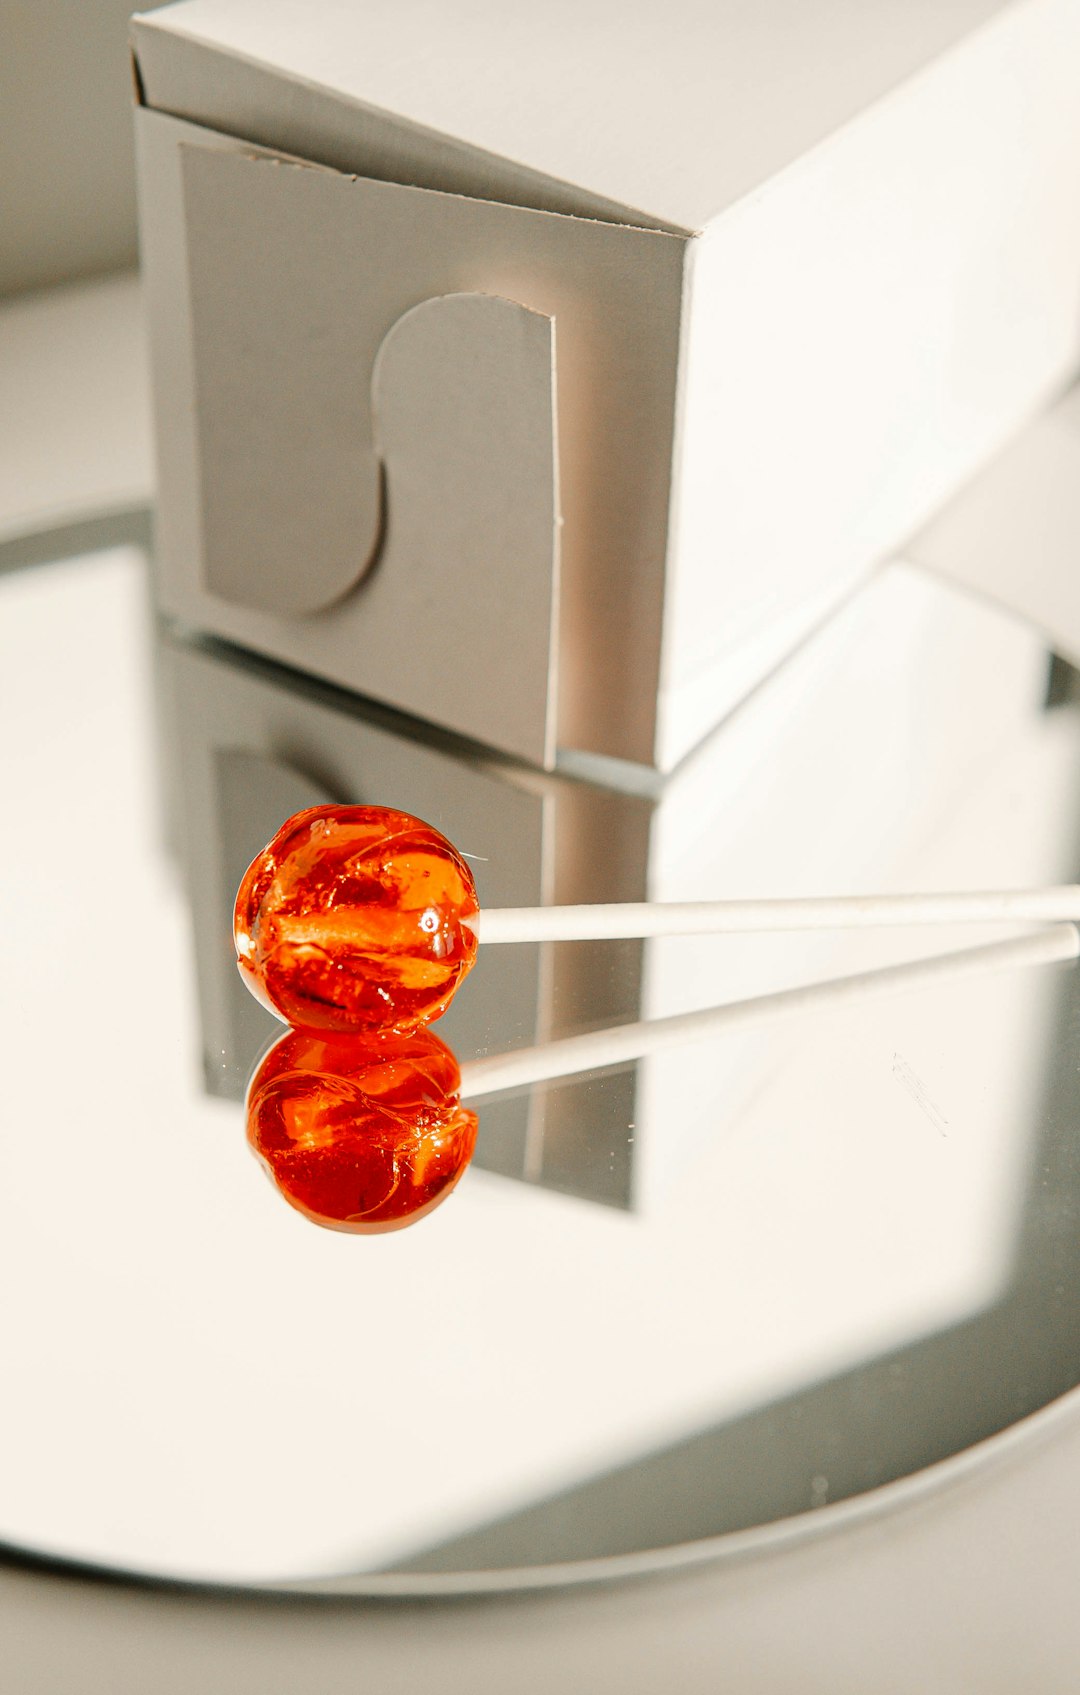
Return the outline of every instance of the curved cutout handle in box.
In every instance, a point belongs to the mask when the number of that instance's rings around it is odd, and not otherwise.
[[[220,600],[253,613],[250,640],[258,647],[273,622],[313,621],[325,630],[326,672],[336,680],[481,740],[493,740],[541,762],[553,757],[559,532],[554,318],[499,293],[491,244],[478,241],[471,204],[288,161],[181,144],[196,416],[194,422],[202,582]],[[438,240],[421,215],[437,200]],[[354,634],[343,651],[344,620]]]

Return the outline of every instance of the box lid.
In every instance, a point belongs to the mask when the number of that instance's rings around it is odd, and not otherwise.
[[[679,0],[545,0],[543,7],[489,0],[264,0],[183,0],[132,22],[143,99],[153,107],[296,155],[360,174],[555,211],[695,233],[1016,0]]]

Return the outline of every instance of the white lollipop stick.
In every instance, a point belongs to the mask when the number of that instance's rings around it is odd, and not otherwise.
[[[1068,922],[1019,940],[994,943],[747,999],[712,1008],[580,1034],[546,1044],[466,1062],[461,1068],[461,1097],[472,1100],[510,1089],[631,1061],[682,1043],[709,1038],[727,1030],[767,1023],[778,1017],[827,1011],[874,994],[894,992],[1002,968],[1045,964],[1080,958],[1080,929]]]
[[[498,944],[549,941],[622,939],[677,935],[987,923],[1080,921],[1080,884],[1029,890],[745,900],[692,903],[630,903],[524,908],[485,909],[471,922],[481,943]]]

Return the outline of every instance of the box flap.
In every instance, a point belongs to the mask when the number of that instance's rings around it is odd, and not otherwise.
[[[159,110],[345,171],[542,209],[694,233],[1009,5],[1011,0],[757,0],[669,0],[665,6],[628,7],[625,0],[549,0],[542,10],[485,0],[457,6],[437,0],[294,0],[184,0],[132,22],[145,103]]]
[[[389,192],[332,172],[185,144],[180,150],[186,220],[199,444],[201,570],[207,588],[219,599],[278,619],[320,615],[351,594],[362,599],[362,638],[379,652],[390,698],[428,711],[478,739],[492,740],[491,700],[499,701],[500,731],[514,749],[541,764],[554,755],[555,657],[559,545],[555,402],[555,330],[552,316],[487,293],[412,290],[401,303],[402,276],[416,278],[427,231],[406,213],[374,251],[397,259],[387,277],[365,274],[362,244],[376,211],[364,218],[365,197]]]

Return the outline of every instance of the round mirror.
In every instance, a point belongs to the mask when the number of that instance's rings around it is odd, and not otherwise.
[[[122,548],[0,576],[4,895],[2,992],[8,1061],[3,1098],[0,1535],[11,1546],[132,1572],[224,1583],[419,1591],[561,1582],[700,1557],[728,1533],[820,1513],[965,1449],[1043,1405],[1080,1380],[1078,978],[1068,963],[1018,963],[1000,955],[699,1042],[483,1101],[474,1163],[446,1204],[407,1231],[361,1238],[314,1228],[266,1183],[245,1142],[243,1096],[251,1069],[279,1027],[246,993],[232,958],[229,910],[244,865],[291,811],[324,800],[385,802],[430,820],[470,856],[485,905],[1027,886],[1077,876],[1080,697],[1074,674],[1017,621],[899,565],[882,572],[665,783],[540,772],[477,755],[241,653],[154,624],[143,556]],[[1004,933],[974,928],[512,946],[485,952],[438,1029],[461,1059],[980,946]]]

